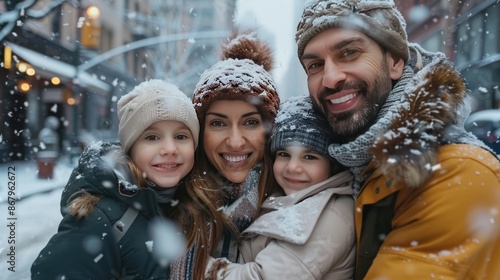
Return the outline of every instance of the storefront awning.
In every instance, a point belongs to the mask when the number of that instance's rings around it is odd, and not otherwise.
[[[11,42],[5,42],[5,45],[9,46],[15,54],[19,56],[37,68],[41,69],[44,71],[50,72],[58,76],[73,79],[76,74],[76,67],[72,65],[55,59],[29,49],[23,47]],[[111,90],[111,86],[88,73],[84,71],[77,73],[76,82],[83,87],[93,89],[101,93],[107,93]]]

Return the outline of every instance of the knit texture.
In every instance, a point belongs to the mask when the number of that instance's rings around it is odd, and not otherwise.
[[[260,163],[254,166],[249,172],[244,182],[242,183],[233,183],[226,180],[221,187],[225,195],[225,207],[223,210],[224,214],[233,221],[240,232],[247,228],[256,217],[258,205],[258,183],[263,165]]]
[[[416,44],[410,44],[410,51],[411,55],[407,65],[405,65],[402,76],[394,87],[380,111],[374,124],[363,134],[359,136],[353,141],[343,144],[334,143],[329,146],[329,151],[330,155],[343,165],[350,168],[351,172],[356,176],[354,187],[354,192],[355,198],[359,193],[360,189],[366,179],[369,177],[370,173],[364,172],[373,157],[369,150],[377,141],[379,136],[387,132],[392,122],[400,117],[399,112],[405,107],[411,106],[408,102],[408,96],[422,81],[423,73],[428,73],[431,69],[437,65],[443,64],[447,59],[443,53],[432,53],[426,51]],[[483,143],[471,134],[466,132],[463,126],[464,118],[469,115],[470,109],[469,100],[466,99],[457,114],[457,118],[453,124],[449,124],[446,137],[437,140],[444,144],[453,143],[467,143],[482,147],[487,149]]]
[[[194,264],[194,260],[198,247],[196,243],[188,250],[184,256],[171,262],[169,265],[170,275],[170,279],[182,280],[186,280],[193,279]]]
[[[199,130],[199,125],[195,110],[189,98],[174,85],[170,83],[160,80],[149,80],[138,85],[130,92],[119,99],[117,106],[119,122],[119,128],[118,132],[120,141],[125,154],[127,154],[134,143],[141,134],[151,125],[156,122],[165,120],[178,121],[186,125],[191,131],[196,148],[198,144]]]
[[[272,58],[269,47],[258,39],[255,33],[244,33],[236,35],[223,46],[222,59],[202,74],[193,94],[193,101],[200,123],[204,122],[205,115],[207,110],[214,101],[221,100],[242,100],[255,105],[266,121],[272,125],[280,102],[275,83],[269,72],[272,64]]]
[[[409,56],[406,30],[406,22],[392,0],[314,0],[305,2],[305,7],[297,28],[296,39],[298,47],[298,55],[300,59],[308,42],[315,36],[321,32],[330,28],[339,27],[357,30],[370,37],[391,52],[397,55],[407,61]]]
[[[271,137],[271,154],[274,155],[277,150],[290,146],[299,146],[307,148],[317,152],[330,159],[328,151],[328,145],[333,143],[333,133],[329,124],[325,117],[321,113],[314,110],[311,98],[308,96],[296,96],[290,98],[281,104],[276,118]]]
[[[223,212],[225,216],[232,220],[239,232],[243,232],[255,219],[257,217],[258,199],[258,184],[263,166],[263,163],[258,163],[249,172],[244,182],[240,183],[233,183],[226,180],[222,181],[222,190],[225,195]],[[213,256],[217,258],[224,258],[232,262],[237,262],[239,253],[238,244],[238,238],[229,231],[226,231],[223,237],[219,242],[214,252]]]

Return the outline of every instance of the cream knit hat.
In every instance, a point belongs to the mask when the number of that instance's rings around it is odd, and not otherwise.
[[[119,127],[118,132],[123,151],[126,155],[134,143],[137,139],[149,126],[158,121],[167,120],[178,121],[186,125],[190,130],[193,135],[195,147],[196,148],[198,144],[199,130],[199,125],[195,110],[193,105],[189,98],[174,85],[165,81],[159,80],[149,80],[138,85],[130,92],[120,98],[117,104],[119,123]]]
[[[336,27],[340,27],[358,30],[374,40],[391,52],[401,57],[406,62],[409,56],[407,35],[406,32],[406,23],[403,17],[394,4],[393,0],[311,0],[306,2],[302,16],[297,27],[296,40],[298,47],[298,52],[299,60],[303,53],[306,45],[314,36],[327,29]]]

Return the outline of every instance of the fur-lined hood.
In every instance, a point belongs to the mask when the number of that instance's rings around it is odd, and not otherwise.
[[[406,100],[398,113],[392,120],[387,130],[379,135],[370,150],[373,157],[365,172],[370,172],[377,168],[376,173],[381,173],[395,182],[404,182],[406,186],[414,188],[421,186],[429,180],[436,167],[437,153],[440,146],[451,143],[471,143],[485,148],[487,147],[474,136],[463,129],[463,124],[469,113],[466,84],[459,72],[447,60],[443,60],[438,63],[431,63],[424,67],[420,61],[422,49],[417,45],[414,50],[414,55],[417,56],[416,71],[412,85],[406,88]]]

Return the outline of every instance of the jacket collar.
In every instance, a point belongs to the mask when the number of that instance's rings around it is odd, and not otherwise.
[[[343,194],[352,194],[352,189],[344,188],[347,186],[351,187],[352,183],[353,175],[348,171],[343,171],[331,177],[324,181],[289,195],[283,196],[279,196],[271,197],[265,200],[261,208],[264,209],[276,210],[280,208],[285,208],[298,203],[303,200],[316,194],[326,189],[335,188],[334,193]]]
[[[129,169],[123,162],[123,156],[119,144],[99,141],[88,146],[82,154],[78,165],[74,170],[63,192],[61,202],[61,207],[65,208],[68,202],[85,192],[95,195],[110,197],[118,200],[134,208],[143,214],[149,217],[153,217],[159,214],[160,212],[155,191],[149,188],[140,188],[132,181]]]
[[[348,171],[344,171],[322,182],[293,194],[287,196],[269,197],[263,204],[261,210],[264,213],[242,233],[247,236],[262,235],[287,241],[294,244],[304,244],[309,238],[320,216],[331,197],[335,194],[352,196],[353,191],[352,188],[353,175]]]
[[[402,182],[406,187],[417,188],[425,184],[439,167],[437,163],[437,153],[441,146],[452,143],[466,143],[484,147],[486,146],[476,138],[465,131],[463,123],[470,113],[470,107],[466,95],[467,91],[464,79],[447,59],[434,57],[417,45],[413,45],[413,57],[423,57],[423,68],[416,73],[411,84],[407,89],[407,94],[399,112],[391,121],[386,131],[382,131],[375,141],[369,152],[372,156],[372,160],[364,172],[369,173],[376,169],[380,173],[396,183]]]
[[[355,196],[357,196],[366,179],[374,172],[391,179],[394,184],[400,183],[405,186],[412,188],[417,188],[425,184],[431,177],[438,166],[437,161],[437,154],[440,146],[452,143],[466,143],[478,146],[485,147],[484,143],[465,131],[463,123],[470,113],[470,107],[465,82],[460,73],[442,53],[432,53],[425,50],[417,44],[410,44],[410,59],[404,69],[403,74],[394,87],[383,106],[375,123],[364,133],[351,142],[343,144],[331,144],[328,152],[342,164],[349,167],[356,177],[355,188]]]

